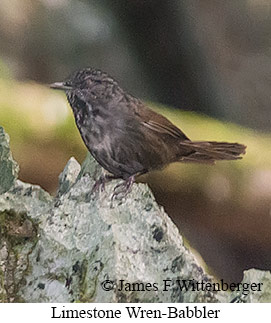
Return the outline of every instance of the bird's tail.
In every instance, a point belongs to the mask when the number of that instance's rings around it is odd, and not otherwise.
[[[239,155],[245,154],[246,150],[246,146],[236,143],[219,142],[211,141],[210,142],[204,141],[195,142],[191,141],[182,141],[181,143],[182,147],[191,148],[192,150],[191,154],[182,158],[182,161],[191,162],[196,162],[213,164],[219,160],[237,160],[243,157]]]

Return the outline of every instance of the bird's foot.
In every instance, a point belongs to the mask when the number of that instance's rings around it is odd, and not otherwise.
[[[92,188],[91,193],[92,194],[100,192],[100,191],[103,192],[105,191],[105,184],[110,181],[114,179],[116,177],[106,174],[107,175],[102,174],[95,182]]]
[[[135,178],[134,176],[130,176],[128,179],[123,182],[119,184],[114,188],[114,192],[111,199],[112,201],[115,199],[121,200],[121,199],[125,197],[131,192],[133,183],[135,182]]]
[[[98,180],[96,180],[92,188],[91,193],[92,194],[97,193],[101,191],[102,193],[105,189],[105,181],[106,183],[104,176],[100,176]]]

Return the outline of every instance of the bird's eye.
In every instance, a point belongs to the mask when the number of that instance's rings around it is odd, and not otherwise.
[[[86,102],[82,100],[77,96],[77,103],[76,101],[78,108],[83,109],[87,108],[86,107]]]

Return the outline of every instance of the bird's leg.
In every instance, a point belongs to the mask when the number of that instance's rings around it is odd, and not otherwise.
[[[119,197],[123,198],[127,196],[127,194],[131,192],[132,186],[135,181],[135,176],[131,176],[123,182],[119,184],[114,188],[114,192],[111,199],[117,198],[118,199]]]
[[[103,172],[103,173],[95,182],[92,188],[91,193],[92,194],[100,191],[101,189],[102,193],[105,189],[105,184],[110,181],[117,178],[113,175],[106,173]]]

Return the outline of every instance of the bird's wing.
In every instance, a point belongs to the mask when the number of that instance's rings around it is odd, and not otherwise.
[[[172,136],[170,137],[178,138],[184,140],[189,140],[189,138],[177,127],[171,123],[168,119],[161,115],[155,112],[144,105],[142,104],[135,109],[135,113],[140,120],[141,124],[153,131],[162,134],[166,134]]]

